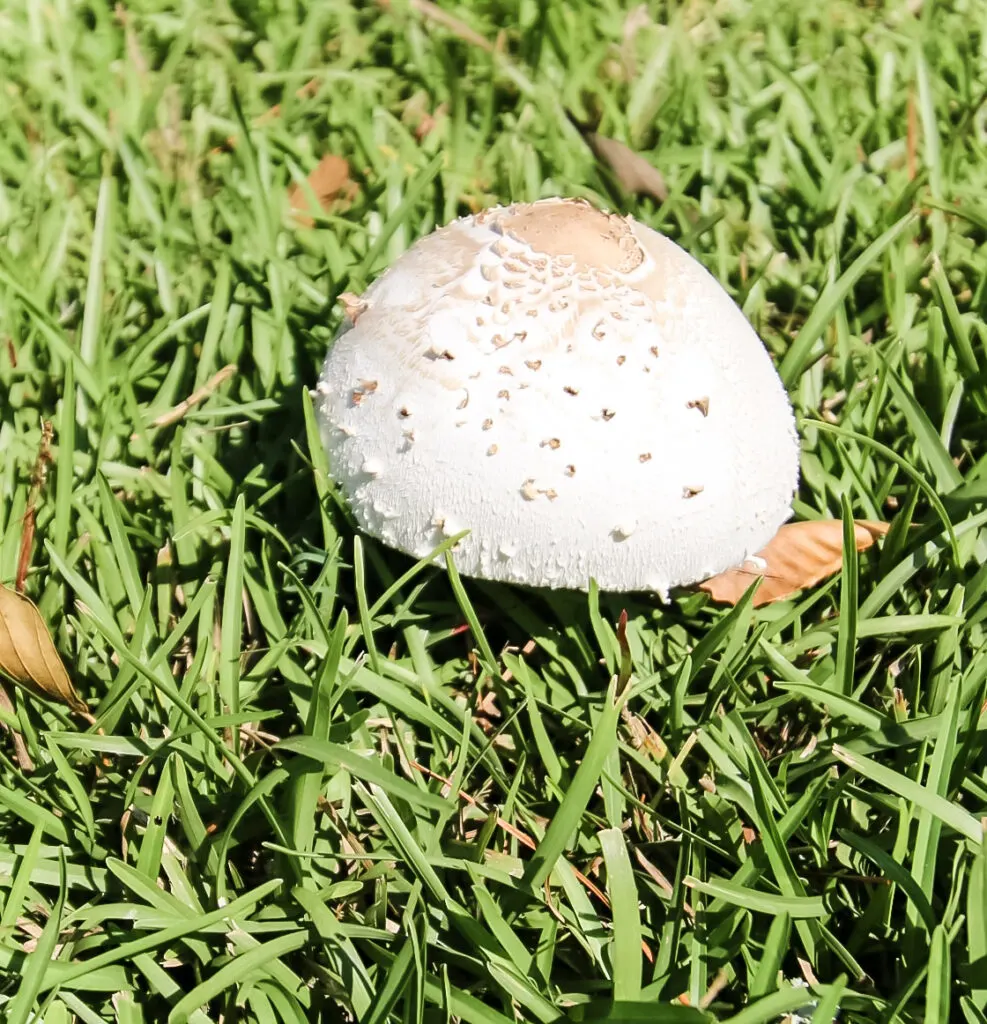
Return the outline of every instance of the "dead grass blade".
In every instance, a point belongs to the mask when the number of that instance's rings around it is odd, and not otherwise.
[[[236,373],[237,368],[235,364],[228,364],[211,376],[204,384],[176,406],[154,419],[150,425],[154,428],[161,428],[172,425],[182,420],[189,411],[212,395],[218,388]],[[132,439],[137,437],[133,434]]]
[[[76,713],[88,715],[88,708],[76,692],[55,647],[49,631],[36,606],[26,597],[0,584],[0,669],[13,680],[35,694],[67,704]]]
[[[29,773],[33,771],[35,766],[27,748],[23,735],[19,731],[2,722],[2,728],[10,733],[14,748],[15,760],[23,772]],[[6,688],[0,683],[0,709],[4,710],[11,717],[16,719],[16,710]]]
[[[53,437],[53,427],[50,421],[43,421],[38,454],[32,471],[31,482],[27,504],[23,519],[22,530],[15,586],[17,592],[23,592],[30,565],[36,526],[36,514],[37,504],[47,479],[48,470],[52,461],[51,452],[51,444]]]
[[[840,519],[787,523],[757,555],[760,565],[751,560],[738,567],[719,574],[699,584],[699,588],[710,594],[714,601],[735,605],[758,576],[764,578],[753,600],[755,608],[784,599],[799,590],[811,587],[839,570],[842,565],[843,526]],[[890,523],[859,520],[854,523],[857,551],[864,551],[889,531]]]
[[[443,27],[453,35],[462,41],[479,48],[489,53],[495,52],[495,45],[460,19],[446,11],[431,0],[409,0],[409,6],[423,16],[423,18]],[[391,0],[378,0],[379,5],[385,10],[391,10]]]

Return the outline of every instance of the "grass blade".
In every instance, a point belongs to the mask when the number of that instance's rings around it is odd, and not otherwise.
[[[840,745],[834,745],[832,751],[835,756],[849,767],[909,802],[917,805],[951,828],[978,844],[982,841],[982,831],[978,820],[959,806],[931,792],[923,786],[870,758],[862,754],[854,753]]]
[[[813,350],[842,303],[852,289],[867,272],[871,271],[882,255],[915,221],[914,214],[906,214],[871,243],[867,247],[836,280],[829,283],[822,292],[811,313],[799,331],[796,339],[782,360],[779,369],[780,374],[787,387],[792,387],[811,362]]]
[[[634,1001],[639,998],[641,989],[641,929],[637,888],[622,830],[612,828],[600,832],[599,838],[607,869],[607,892],[610,899],[613,917],[612,955],[615,1001]]]
[[[552,872],[570,837],[578,827],[608,757],[616,745],[616,730],[623,700],[616,697],[615,682],[612,682],[606,695],[604,709],[593,730],[593,734],[583,759],[543,839],[539,844],[525,870],[524,881],[533,888],[541,886]]]
[[[6,1024],[25,1024],[31,1017],[35,1002],[42,990],[60,934],[67,890],[64,856],[60,861],[59,894],[37,943],[34,953],[28,958],[15,995],[5,1015]]]
[[[228,988],[247,983],[258,969],[299,948],[306,942],[306,935],[302,932],[296,932],[267,942],[235,957],[223,967],[191,990],[173,1007],[168,1017],[168,1024],[186,1024],[192,1012],[206,1005]]]
[[[724,879],[711,879],[704,881],[691,877],[686,877],[683,882],[688,887],[731,904],[744,907],[753,911],[775,915],[785,914],[794,919],[816,918],[826,916],[829,912],[822,897],[794,896],[785,896],[759,892],[736,884]]]

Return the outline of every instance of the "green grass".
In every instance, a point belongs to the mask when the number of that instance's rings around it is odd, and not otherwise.
[[[34,771],[21,768],[7,733],[0,744],[0,1013],[5,1021],[467,1021],[772,1021],[799,1008],[816,1022],[987,1021],[987,721],[987,329],[987,8],[981,0],[870,3],[763,0],[650,4],[647,19],[617,0],[479,0],[443,9],[497,47],[487,49],[409,3],[133,0],[119,16],[105,3],[19,0],[0,11],[0,581],[12,582],[43,418],[55,433],[28,586],[97,725],[17,691],[14,704]],[[898,519],[888,539],[813,592],[761,611],[714,609],[702,595],[681,595],[668,607],[646,597],[536,593],[462,579],[357,538],[334,498],[306,397],[339,319],[338,294],[361,289],[418,236],[475,207],[555,193],[581,195],[633,214],[682,242],[730,288],[777,358],[800,417],[803,478],[796,515]],[[668,180],[669,202],[622,197],[565,112],[644,152]],[[287,215],[287,192],[329,151],[349,159],[359,193],[305,231]],[[237,371],[176,423],[154,424],[230,363]],[[628,612],[624,656],[616,624]]]

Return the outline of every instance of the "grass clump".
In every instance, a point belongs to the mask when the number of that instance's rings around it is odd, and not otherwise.
[[[17,693],[13,712],[32,771],[8,741],[0,750],[0,1010],[7,1020],[469,1021],[771,1021],[796,1012],[820,1022],[987,1020],[987,771],[981,710],[987,697],[987,486],[984,481],[987,22],[981,3],[697,2],[637,8],[608,0],[463,4],[394,3],[31,3],[21,0],[0,12],[0,452],[0,580],[13,581],[43,421],[54,436],[28,584],[96,724]],[[777,357],[799,413],[804,447],[799,517],[897,518],[880,552],[849,560],[841,579],[768,610],[714,609],[698,594],[662,606],[646,599],[521,592],[423,568],[356,536],[335,504],[305,396],[338,321],[338,295],[360,290],[419,235],[472,208],[560,192],[619,207],[683,242],[729,287]],[[566,113],[645,153],[669,182],[668,202],[622,197]],[[357,189],[303,227],[289,216],[287,194],[328,151],[347,159]],[[625,672],[616,622],[627,609]]]

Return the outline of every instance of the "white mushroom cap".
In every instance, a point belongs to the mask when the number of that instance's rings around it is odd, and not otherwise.
[[[317,393],[320,425],[333,476],[364,531],[415,557],[423,557],[445,538],[470,529],[455,551],[456,566],[467,575],[538,586],[586,589],[592,576],[603,590],[653,590],[662,594],[739,564],[766,543],[787,518],[798,477],[799,448],[790,404],[768,354],[745,317],[712,275],[675,243],[632,219],[604,213],[581,201],[552,199],[496,208],[439,229],[410,248],[354,305],[326,360]]]

